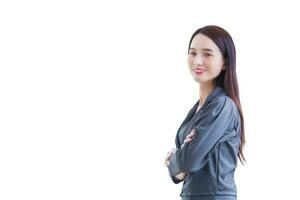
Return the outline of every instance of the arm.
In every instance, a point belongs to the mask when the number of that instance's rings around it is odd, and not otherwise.
[[[181,172],[188,173],[194,172],[200,170],[206,163],[209,157],[209,153],[222,137],[225,136],[227,130],[233,127],[235,110],[234,106],[234,102],[228,99],[222,97],[214,101],[209,103],[204,109],[202,114],[195,124],[195,129],[196,133],[195,136],[191,142],[185,144],[172,155],[170,159],[170,166],[173,177]]]
[[[176,166],[169,167],[171,157],[176,151],[176,149],[172,149],[172,152],[169,152],[165,161],[165,165],[170,168],[168,169],[171,177],[174,183],[177,183],[185,179],[186,175],[187,175],[186,173],[174,170],[175,167],[176,169]],[[186,143],[188,143],[192,141],[194,136],[196,132],[194,130],[189,134],[187,135],[184,141],[185,142],[181,145],[181,149]],[[173,160],[172,165],[174,162]],[[176,171],[175,173],[173,172]],[[174,174],[177,173],[179,174]]]
[[[172,149],[172,151],[168,152],[168,154],[165,160],[165,165],[168,169],[169,174],[173,182],[176,184],[180,183],[185,178],[186,174],[182,172],[179,172],[179,173],[175,175],[171,170],[175,168],[174,167],[170,167],[170,161],[171,157],[174,153],[176,150],[177,149]]]

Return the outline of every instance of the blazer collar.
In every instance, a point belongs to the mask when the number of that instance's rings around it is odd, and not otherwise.
[[[211,101],[215,98],[221,95],[226,94],[226,91],[220,87],[218,85],[207,97],[200,110],[201,110]],[[197,101],[187,115],[185,119],[182,124],[186,123],[188,121],[196,115],[196,110],[199,104],[199,100],[197,100]]]
[[[213,99],[219,96],[219,95],[226,94],[226,91],[224,89],[219,86],[216,86],[218,87],[214,87],[216,88],[209,94],[201,107],[203,107],[209,102]],[[194,107],[197,108],[199,104],[199,100],[198,99]]]

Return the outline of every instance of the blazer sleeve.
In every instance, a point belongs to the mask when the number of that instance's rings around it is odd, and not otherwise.
[[[175,176],[180,172],[189,173],[197,171],[201,169],[206,163],[209,157],[210,152],[222,137],[226,135],[227,130],[231,129],[234,125],[235,113],[234,102],[230,99],[225,97],[221,97],[213,101],[208,103],[205,107],[203,111],[195,123],[195,127],[196,133],[193,139],[190,143],[185,144],[174,153],[171,155],[169,169],[170,175]]]
[[[177,164],[175,162],[171,162],[170,160],[170,165],[168,166],[168,170],[170,178],[172,179],[173,183],[177,184],[183,181],[183,180],[178,179],[174,176],[180,173],[181,171],[177,168]],[[171,166],[172,165],[174,166]]]
[[[168,169],[169,175],[172,180],[175,184],[177,184],[183,181],[184,180],[177,179],[175,176],[181,172],[181,171],[178,167],[176,160],[176,158],[173,153],[170,158],[169,163]],[[179,142],[177,136],[175,141],[176,145],[178,151]]]

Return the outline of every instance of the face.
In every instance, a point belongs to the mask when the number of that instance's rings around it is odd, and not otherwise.
[[[223,56],[220,51],[217,45],[208,37],[200,33],[195,35],[191,43],[190,50],[189,48],[188,63],[189,69],[195,81],[202,83],[206,83],[213,84],[213,80],[221,73],[221,71],[225,69]]]

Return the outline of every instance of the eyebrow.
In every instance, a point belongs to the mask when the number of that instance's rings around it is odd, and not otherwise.
[[[211,49],[206,48],[202,48],[203,51],[208,51],[213,52],[213,50]],[[189,48],[192,50],[197,50],[194,48]]]

